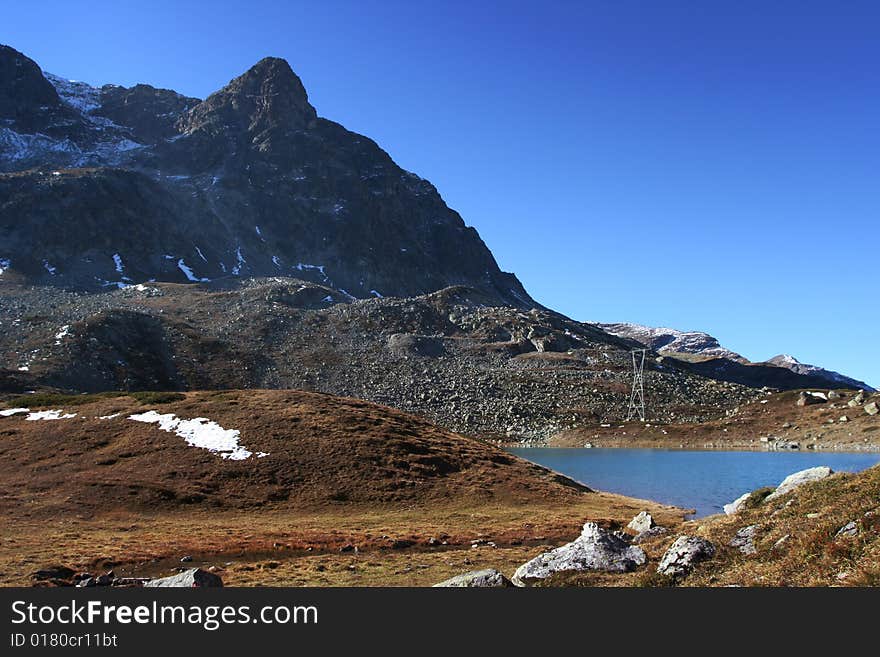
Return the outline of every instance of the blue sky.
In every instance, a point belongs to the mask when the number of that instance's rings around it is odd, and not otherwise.
[[[448,204],[479,230],[504,270],[514,271],[537,300],[579,320],[627,321],[711,332],[727,346],[757,361],[784,352],[880,385],[877,284],[880,201],[880,4],[873,2],[748,1],[718,2],[379,2],[159,1],[139,3],[65,1],[6,4],[0,40],[22,50],[50,72],[94,83],[146,83],[204,97],[266,55],[285,57],[301,77],[319,113],[375,139],[400,165],[434,182]]]

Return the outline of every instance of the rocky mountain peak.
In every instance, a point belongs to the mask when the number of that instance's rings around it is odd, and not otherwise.
[[[27,127],[46,112],[61,105],[58,94],[50,82],[44,77],[40,68],[35,62],[20,52],[8,46],[0,45],[0,119]]]
[[[228,132],[257,134],[272,129],[297,131],[310,127],[317,117],[314,107],[309,103],[307,93],[300,79],[284,59],[268,57],[261,60],[247,71],[189,111],[182,119],[179,127],[185,132],[203,131],[212,135]]]

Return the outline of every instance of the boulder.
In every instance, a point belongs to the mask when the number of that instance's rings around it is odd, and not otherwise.
[[[770,501],[783,495],[791,491],[804,484],[823,479],[833,474],[833,470],[827,466],[819,466],[800,471],[787,476],[772,493],[765,498],[765,502]]]
[[[824,397],[807,392],[801,391],[795,405],[803,407],[804,406],[822,403],[826,401]]]
[[[655,523],[652,516],[647,511],[642,511],[633,518],[627,526],[628,528],[634,530],[638,535],[654,527]]]
[[[880,410],[878,406],[877,402],[872,401],[864,406],[864,411],[869,415],[877,415]]]
[[[485,569],[473,571],[458,575],[439,583],[432,585],[435,587],[469,587],[484,588],[511,587],[512,583],[500,571],[493,569]]]
[[[629,572],[646,562],[646,555],[640,547],[629,545],[626,541],[601,528],[595,523],[589,522],[584,525],[581,535],[572,542],[540,555],[519,567],[512,577],[512,582],[518,586],[524,586],[562,572],[592,571],[615,572]]]
[[[668,528],[660,526],[655,526],[640,533],[631,540],[632,544],[639,544],[665,535],[669,532]]]
[[[838,530],[835,537],[854,536],[858,534],[859,530],[857,525],[855,521],[850,521]]]
[[[830,390],[827,394],[827,399],[830,400],[836,400],[841,398],[841,394],[834,390]]]
[[[724,513],[728,515],[732,515],[737,513],[741,510],[745,503],[751,495],[751,492],[747,492],[732,502],[723,506]]]
[[[198,568],[199,569],[189,569],[172,576],[148,581],[143,584],[144,587],[180,587],[184,588],[201,587],[223,587],[222,579],[217,575]]]
[[[709,541],[700,537],[688,536],[684,535],[678,538],[665,553],[657,569],[659,574],[675,577],[684,576],[691,572],[695,565],[714,556],[716,549],[714,545]]]
[[[747,555],[754,554],[758,551],[754,544],[757,529],[757,525],[749,525],[738,530],[729,544],[732,547],[736,548],[742,553]]]

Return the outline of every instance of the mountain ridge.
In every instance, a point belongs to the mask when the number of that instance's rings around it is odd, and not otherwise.
[[[30,282],[87,290],[160,280],[172,282],[206,282],[224,277],[291,275],[332,286],[355,298],[422,295],[453,285],[466,285],[489,294],[497,303],[528,308],[539,307],[514,275],[502,271],[475,229],[449,208],[431,183],[399,167],[374,141],[318,116],[300,79],[283,59],[265,58],[202,101],[147,85],[94,87],[43,74],[35,62],[7,46],[0,53],[3,70],[22,70],[22,81],[0,88],[0,183],[9,202],[0,207],[0,257]],[[70,232],[64,219],[72,215],[82,220],[79,229],[105,243],[105,247],[72,249],[68,241],[50,233],[36,237],[26,224],[50,221]],[[161,217],[162,237],[152,236],[150,249],[135,247],[127,237],[132,204],[146,217]],[[45,96],[52,110],[37,124],[22,119]],[[11,101],[21,88],[38,90],[25,110]],[[108,244],[116,239],[127,244],[128,252]],[[63,186],[63,202],[53,190],[55,184]],[[112,217],[130,217],[119,227]]]

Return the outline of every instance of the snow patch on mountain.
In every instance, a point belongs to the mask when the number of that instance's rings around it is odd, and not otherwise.
[[[839,383],[845,387],[862,388],[868,390],[874,389],[862,382],[834,371],[823,368],[819,366],[799,362],[795,357],[788,354],[780,354],[766,361],[769,364],[788,369],[798,374],[820,376]]]
[[[182,258],[177,261],[178,268],[182,271],[188,280],[192,282],[210,282],[210,279],[206,278],[201,278],[196,276],[191,268],[185,264],[185,262]]]
[[[748,362],[745,358],[739,354],[721,346],[717,339],[707,333],[696,331],[683,331],[666,327],[650,327],[642,325],[629,323],[598,323],[599,328],[613,335],[634,340],[662,354],[686,353],[714,358],[725,358],[740,362]]]

